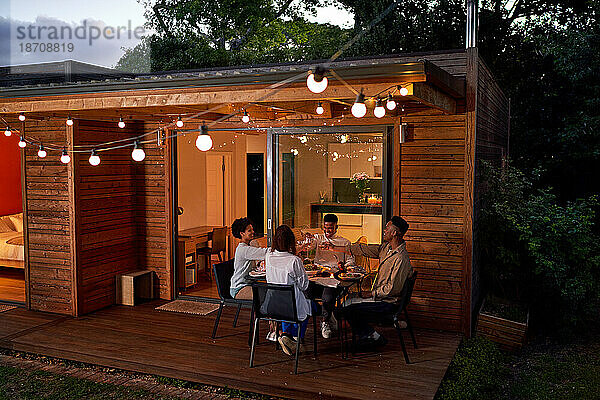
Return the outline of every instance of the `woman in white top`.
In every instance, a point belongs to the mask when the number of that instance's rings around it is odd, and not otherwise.
[[[296,240],[294,235],[290,228],[286,225],[281,225],[276,229],[272,245],[271,250],[267,252],[265,257],[266,271],[266,278],[268,283],[282,284],[294,285],[295,290],[296,306],[299,320],[303,320],[300,327],[300,333],[299,337],[303,338],[307,327],[308,317],[312,315],[312,304],[311,300],[307,299],[304,293],[308,288],[309,284],[309,280],[301,259],[295,255],[296,251]],[[283,322],[282,327],[283,335],[280,339],[280,343],[284,352],[291,355],[297,345],[293,337],[298,337],[298,328],[297,324],[291,324]]]
[[[252,223],[247,217],[236,219],[231,226],[233,236],[241,240],[236,249],[234,259],[234,273],[231,279],[230,293],[233,298],[242,299],[252,299],[252,291],[248,277],[249,272],[255,267],[255,261],[264,260],[268,249],[250,246],[250,242],[254,237],[254,231]]]

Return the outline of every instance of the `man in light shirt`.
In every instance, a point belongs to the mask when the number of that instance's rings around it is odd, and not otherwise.
[[[326,266],[331,268],[333,272],[342,269],[355,266],[354,258],[347,249],[351,243],[348,239],[337,235],[338,223],[338,219],[336,215],[332,214],[325,214],[323,221],[323,233],[314,235],[307,233],[305,241],[307,246],[306,251],[314,249],[316,250],[314,263]],[[340,293],[341,289],[320,286],[323,290],[321,296],[323,303],[323,320],[321,324],[321,333],[324,338],[330,338],[332,333],[332,327],[337,326],[332,319],[336,300]],[[320,294],[313,292],[313,296]]]

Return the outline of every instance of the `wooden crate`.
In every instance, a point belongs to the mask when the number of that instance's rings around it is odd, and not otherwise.
[[[516,322],[505,319],[482,312],[485,301],[480,310],[476,330],[476,334],[486,337],[492,341],[499,344],[500,348],[512,352],[521,348],[525,342],[528,327],[529,313],[525,323]]]
[[[141,299],[154,299],[153,275],[152,271],[145,270],[116,275],[116,304],[134,306]]]

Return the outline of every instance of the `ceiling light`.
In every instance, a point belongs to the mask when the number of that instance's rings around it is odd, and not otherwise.
[[[71,158],[67,152],[66,149],[63,149],[62,154],[60,160],[63,164],[68,164],[71,160]]]
[[[47,152],[44,149],[43,144],[40,144],[39,147],[38,154],[37,152],[39,158],[45,158],[47,156]]]
[[[385,115],[385,108],[383,107],[381,99],[377,99],[376,104],[376,108],[375,106],[374,113],[375,117],[380,118],[384,117]]]
[[[123,128],[125,127],[125,123],[122,118],[122,116],[119,120],[118,125],[118,127],[122,129]]]
[[[144,160],[145,158],[145,153],[143,149],[139,146],[139,142],[135,140],[134,144],[134,148],[132,152],[132,157],[134,161],[140,162]]]
[[[101,161],[98,155],[97,154],[95,149],[93,149],[89,158],[89,163],[93,166],[95,166],[99,165]]]
[[[399,92],[401,96],[405,96],[408,95],[409,91],[406,87],[401,87],[399,91]]]
[[[206,125],[202,125],[200,134],[198,136],[196,140],[196,146],[199,150],[204,152],[209,150],[213,147],[213,143],[212,139],[208,133],[208,129]]]
[[[328,79],[325,75],[326,71],[323,67],[319,66],[315,68],[315,72],[309,71],[309,74],[307,78],[307,86],[311,92],[316,93],[320,93],[324,91],[327,87],[328,83]]]
[[[361,91],[357,96],[355,102],[352,107],[351,111],[354,117],[359,118],[363,117],[366,113],[365,97],[361,89]]]
[[[318,102],[316,109],[316,113],[320,115],[324,113],[324,109],[321,102]]]
[[[388,97],[386,102],[386,106],[389,111],[394,110],[396,107],[396,103],[393,98],[390,92],[388,95]]]
[[[181,116],[179,116],[176,122],[176,126],[179,128],[182,128],[184,126],[184,122],[182,120]]]

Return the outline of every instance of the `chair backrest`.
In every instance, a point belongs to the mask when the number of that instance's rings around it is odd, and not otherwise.
[[[401,292],[400,297],[398,304],[399,308],[398,309],[398,313],[400,313],[407,307],[410,302],[414,287],[417,276],[417,271],[413,271],[412,276],[408,277],[405,282],[403,288]]]
[[[257,282],[252,284],[253,296],[253,304],[255,313],[257,318],[270,318],[276,320],[280,320],[292,322],[298,322],[295,294],[295,290],[293,285],[275,284]]]
[[[216,264],[213,265],[213,271],[216,285],[219,296],[222,300],[228,299],[232,298],[230,293],[231,279],[234,273],[234,261],[232,258],[231,260]]]
[[[357,255],[354,255],[355,264],[362,267],[367,273],[371,273],[370,267],[370,263],[368,258],[360,254],[355,254]],[[359,243],[368,244],[368,240],[367,240],[366,236],[361,236],[357,241],[356,243]]]
[[[295,237],[296,241],[301,241],[304,239],[304,235],[301,229],[302,228],[291,228],[292,231]]]
[[[226,250],[226,240],[228,227],[222,227],[220,228],[214,228],[212,232],[212,238],[211,253],[215,254]]]

